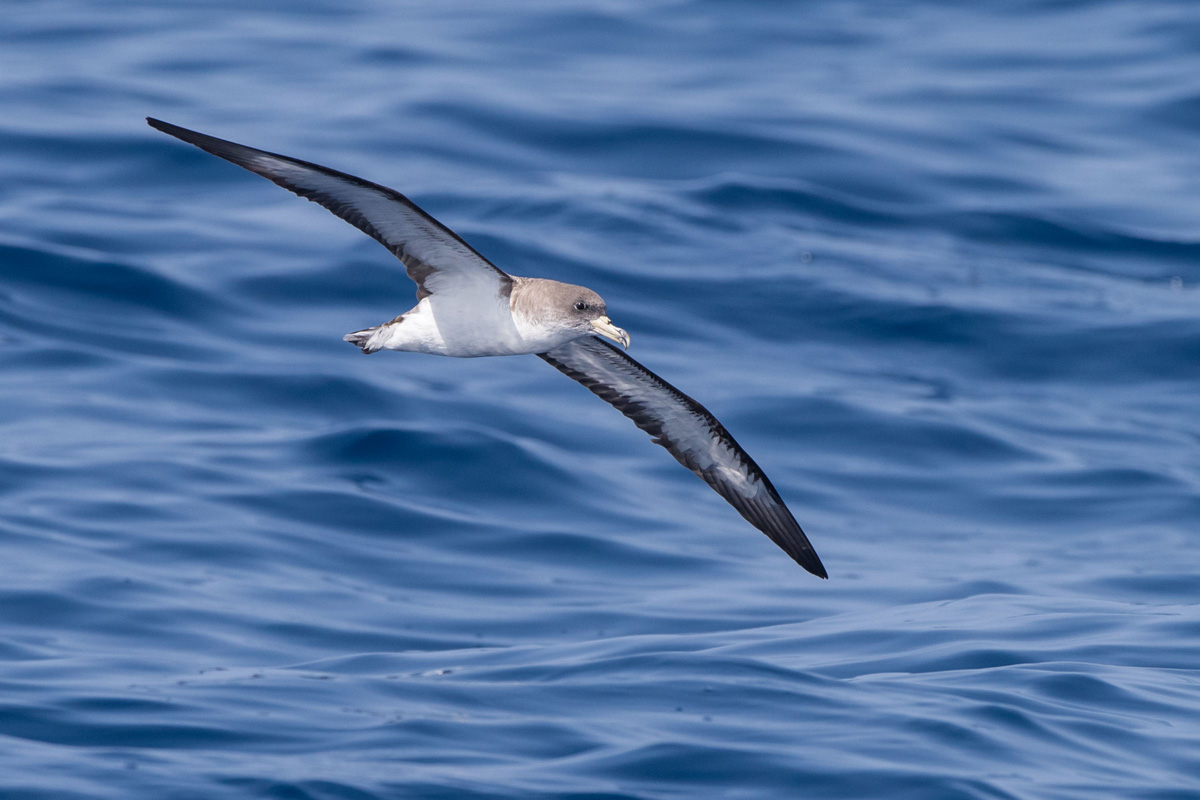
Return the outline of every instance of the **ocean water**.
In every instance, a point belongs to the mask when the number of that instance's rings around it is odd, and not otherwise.
[[[49,2],[7,3],[0,41],[0,798],[35,800],[110,798],[920,798],[1200,798],[1200,6],[1190,2],[623,2]],[[144,125],[146,115],[358,174],[406,192],[507,271],[591,285],[634,340],[631,355],[710,407],[772,477],[830,570],[827,583],[807,574],[619,414],[533,357],[463,360],[356,352],[340,336],[407,310],[414,288],[384,249],[317,207]]]

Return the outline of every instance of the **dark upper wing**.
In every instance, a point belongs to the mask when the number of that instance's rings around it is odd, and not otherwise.
[[[495,291],[507,295],[511,289],[510,277],[490,263],[457,235],[429,215],[400,193],[383,186],[315,164],[248,147],[150,118],[146,119],[151,126],[266,178],[304,198],[319,204],[380,242],[405,264],[409,277],[418,284],[418,300],[436,292],[460,288]]]
[[[805,569],[824,579],[828,575],[809,541],[765,474],[709,411],[615,347],[594,337],[585,337],[539,356],[622,412],[686,467],[703,479],[753,525],[767,535]]]

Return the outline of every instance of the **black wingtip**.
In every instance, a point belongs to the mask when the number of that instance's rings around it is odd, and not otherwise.
[[[776,543],[781,545],[792,559],[808,572],[822,579],[828,579],[828,574],[822,562],[810,545],[806,547],[800,546],[793,540],[788,541],[788,545],[784,545],[780,539],[775,539]],[[806,536],[804,537],[804,544],[808,545]]]
[[[179,127],[152,117],[145,117],[147,124],[160,131],[174,135],[174,130],[185,130],[177,128]]]
[[[822,562],[804,533],[793,520],[791,524],[795,527],[786,538],[787,544],[784,549],[800,566],[810,573],[822,579],[828,579],[828,574]],[[783,544],[777,538],[776,543]]]
[[[238,157],[245,153],[263,152],[248,147],[156,119],[148,116],[145,121],[152,127],[158,130],[220,157],[238,163]]]

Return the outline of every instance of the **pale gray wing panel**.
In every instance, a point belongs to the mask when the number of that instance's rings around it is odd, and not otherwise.
[[[810,542],[762,470],[709,411],[614,346],[593,337],[585,337],[538,356],[619,410],[729,502],[745,519],[768,536],[805,569],[823,578],[828,576]]]
[[[511,290],[511,279],[453,232],[440,223],[399,192],[354,176],[311,163],[245,146],[153,119],[147,118],[151,126],[266,178],[304,198],[317,203],[381,243],[403,262],[410,278],[417,283],[419,299],[444,287],[448,290],[468,284],[473,290],[485,289],[484,282],[506,296]]]

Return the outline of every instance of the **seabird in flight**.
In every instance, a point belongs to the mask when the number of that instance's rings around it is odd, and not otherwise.
[[[824,579],[828,575],[808,539],[763,471],[708,410],[608,342],[628,348],[630,337],[607,317],[605,301],[591,289],[546,279],[512,276],[497,268],[462,239],[397,191],[323,166],[259,150],[148,118],[149,125],[257,174],[321,206],[380,242],[404,264],[408,275],[417,285],[417,306],[388,322],[348,334],[343,338],[368,354],[384,349],[458,357],[536,355],[620,411],[705,482],[808,571]]]

